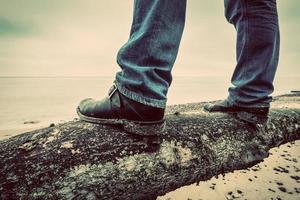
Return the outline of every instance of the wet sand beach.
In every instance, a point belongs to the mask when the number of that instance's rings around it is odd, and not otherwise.
[[[157,198],[157,200],[180,200],[184,199],[197,200],[232,200],[236,199],[249,200],[255,199],[264,200],[300,200],[300,140],[294,142],[288,143],[279,147],[271,149],[270,156],[260,163],[248,169],[235,171],[232,173],[228,173],[224,176],[220,175],[217,178],[215,177],[208,181],[183,187],[178,189],[163,196]]]

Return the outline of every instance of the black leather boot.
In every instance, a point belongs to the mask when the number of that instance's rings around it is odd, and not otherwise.
[[[101,124],[119,124],[128,132],[140,135],[158,135],[164,132],[165,130],[164,108],[159,108],[148,106],[132,100],[126,97],[120,93],[115,85],[113,85],[109,92],[108,96],[102,99],[97,101],[90,98],[82,100],[77,108],[77,112],[80,119],[84,121]]]
[[[218,112],[231,113],[236,114],[237,118],[244,121],[248,122],[252,124],[259,124],[264,123],[268,120],[269,107],[254,107],[256,106],[250,107],[245,107],[239,106],[232,104],[227,100],[225,100],[215,103],[208,103],[204,105],[204,110],[210,112]]]

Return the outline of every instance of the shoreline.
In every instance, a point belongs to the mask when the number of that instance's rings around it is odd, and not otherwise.
[[[23,122],[23,124],[19,124],[14,128],[6,128],[0,129],[0,141],[23,133],[29,132],[40,129],[49,127],[50,126],[53,124],[56,125],[67,122],[67,121],[71,121],[75,119],[77,119],[76,118],[72,116],[64,120],[60,119],[52,119],[43,121],[41,120],[28,120]]]
[[[28,127],[11,129],[6,129],[0,130],[0,141],[3,140],[11,138],[9,137],[14,137],[14,136],[28,132],[33,131],[38,129],[48,127],[46,126],[40,126],[36,127]]]

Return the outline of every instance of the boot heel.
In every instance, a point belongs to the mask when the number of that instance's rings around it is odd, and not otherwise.
[[[124,130],[130,133],[136,134],[144,136],[155,136],[165,133],[166,129],[166,124],[165,120],[164,120],[157,122],[152,122],[146,123],[148,122],[142,122],[125,120],[123,122],[123,126]]]

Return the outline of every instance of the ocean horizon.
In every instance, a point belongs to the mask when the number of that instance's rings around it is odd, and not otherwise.
[[[57,123],[71,120],[77,117],[75,109],[81,100],[88,97],[99,99],[107,95],[108,90],[112,84],[114,76],[72,76],[21,76],[0,76],[0,89],[1,93],[0,98],[0,133],[4,131],[48,126],[52,123]],[[201,102],[223,99],[227,97],[227,90],[230,85],[230,77],[220,76],[174,76],[171,86],[168,93],[168,100],[167,105]],[[291,90],[300,90],[300,77],[277,77],[274,82],[275,88],[273,96],[289,93]]]

